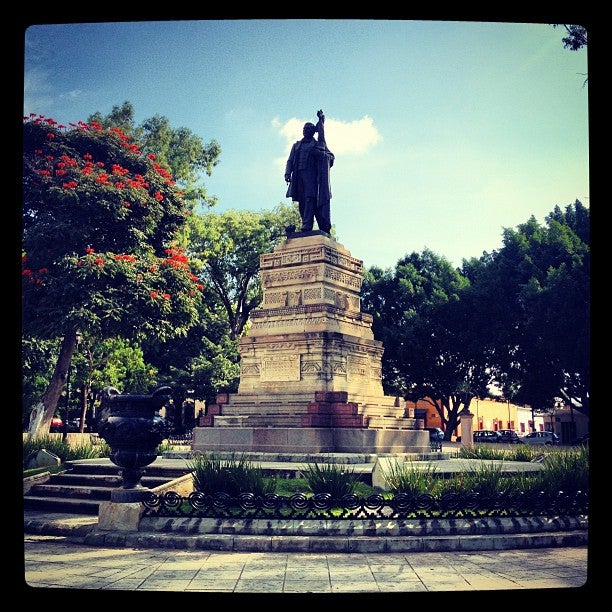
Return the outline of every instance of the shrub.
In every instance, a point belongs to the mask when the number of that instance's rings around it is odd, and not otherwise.
[[[524,486],[551,494],[561,491],[571,494],[580,491],[586,493],[590,492],[589,481],[589,449],[586,445],[559,452],[551,452],[546,454],[543,461],[544,469],[536,473],[535,477],[531,481],[523,482]]]
[[[309,487],[314,494],[318,494],[325,493],[331,495],[332,499],[339,500],[345,495],[354,494],[359,478],[355,473],[353,468],[348,468],[343,465],[328,463],[321,465],[317,463],[308,463],[302,470],[303,475]]]
[[[42,449],[44,449],[58,456],[62,463],[73,460],[98,458],[103,457],[109,457],[111,452],[110,447],[105,443],[93,445],[91,442],[85,442],[77,446],[70,446],[67,441],[55,437],[47,436],[38,436],[36,437],[28,437],[23,443],[23,457],[24,461],[29,455]]]
[[[235,498],[241,493],[252,493],[258,496],[263,496],[276,490],[276,478],[265,478],[261,467],[255,466],[247,460],[244,454],[237,456],[233,452],[227,460],[215,453],[198,453],[193,455],[187,465],[193,474],[194,487],[196,491],[212,495],[219,492],[225,493]]]
[[[401,463],[396,461],[383,476],[388,487],[395,494],[401,493],[416,496],[425,493],[434,494],[441,486],[441,481],[436,475],[436,467],[430,464],[422,468],[418,468],[410,462]]]
[[[463,493],[467,494],[472,493],[477,493],[486,497],[510,489],[509,477],[503,473],[503,464],[499,464],[495,465],[491,464],[482,463],[476,468],[472,468],[464,472],[457,473],[445,482],[444,489],[449,492]]]

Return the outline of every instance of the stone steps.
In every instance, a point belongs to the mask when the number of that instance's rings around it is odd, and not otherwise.
[[[104,501],[110,501],[112,492],[121,488],[122,482],[120,468],[112,463],[109,458],[104,460],[79,460],[66,462],[66,471],[56,474],[38,475],[29,479],[24,479],[24,490],[23,505],[24,509],[79,514],[98,514],[100,503]],[[147,466],[140,483],[143,487],[151,489],[165,485],[190,472],[184,462],[179,461],[172,464]]]

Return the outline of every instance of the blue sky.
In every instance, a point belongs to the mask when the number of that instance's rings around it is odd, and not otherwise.
[[[44,115],[66,124],[83,120],[98,110],[104,115],[125,101],[133,103],[137,124],[155,115],[167,116],[173,128],[186,127],[205,141],[216,140],[221,148],[220,163],[204,181],[209,194],[219,197],[216,213],[230,209],[263,211],[285,202],[284,166],[291,144],[300,137],[304,121],[316,122],[317,109],[325,111],[327,144],[337,159],[331,171],[332,219],[338,241],[367,266],[393,267],[402,256],[428,248],[460,267],[463,258],[478,257],[501,247],[503,228],[513,228],[534,216],[541,223],[557,204],[563,208],[577,199],[589,207],[588,85],[583,86],[587,70],[587,49],[573,52],[563,48],[564,29],[541,23],[333,19],[325,20],[239,19],[31,25],[24,33],[24,112]]]

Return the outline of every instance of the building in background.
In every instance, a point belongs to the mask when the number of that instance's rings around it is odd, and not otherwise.
[[[534,412],[530,406],[522,406],[516,405],[504,399],[484,399],[472,398],[469,408],[474,416],[473,425],[474,430],[490,430],[511,429],[517,431],[521,436],[534,431],[552,431],[560,437],[561,443],[565,444],[589,432],[589,421],[588,417],[569,406],[558,405],[547,413]],[[444,425],[436,409],[429,400],[420,400],[416,402],[406,401],[406,408],[407,414],[413,412],[415,418],[423,419],[425,427],[438,427],[444,430]],[[452,439],[457,439],[461,434],[461,425],[453,434]]]

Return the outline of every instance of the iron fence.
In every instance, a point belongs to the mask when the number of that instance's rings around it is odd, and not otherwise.
[[[558,491],[554,493],[513,491],[491,494],[448,492],[435,496],[427,493],[415,494],[400,493],[390,496],[377,493],[364,498],[352,493],[336,500],[329,494],[311,494],[297,493],[290,496],[274,494],[259,495],[244,493],[234,497],[222,492],[210,494],[195,491],[185,498],[174,492],[168,492],[160,496],[150,493],[144,501],[144,516],[251,519],[256,518],[283,519],[368,519],[381,518],[406,519],[510,517],[529,516],[554,516],[558,515],[575,516],[589,514],[589,495],[581,490],[569,493]]]

